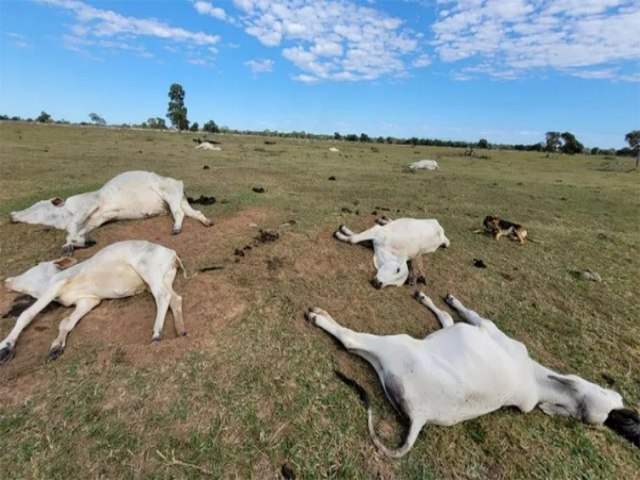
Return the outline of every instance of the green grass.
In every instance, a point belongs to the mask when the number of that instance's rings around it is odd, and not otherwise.
[[[410,287],[375,291],[368,282],[374,272],[369,251],[335,242],[330,233],[342,222],[359,231],[372,225],[373,211],[391,216],[437,217],[451,241],[451,248],[424,257],[428,284],[422,289],[442,306],[441,297],[450,291],[528,346],[531,356],[554,369],[578,374],[604,386],[603,373],[610,375],[629,406],[640,407],[640,307],[636,297],[640,286],[640,177],[630,160],[587,156],[545,158],[543,154],[487,150],[483,159],[469,159],[456,149],[339,143],[340,154],[329,153],[332,142],[274,139],[275,145],[265,145],[263,137],[219,136],[222,152],[195,151],[194,134],[0,123],[0,270],[2,279],[59,254],[64,232],[8,222],[7,214],[41,199],[93,190],[123,170],[146,169],[184,180],[188,196],[213,195],[220,201],[201,210],[216,221],[212,232],[249,211],[266,215],[259,227],[280,230],[279,241],[257,246],[240,262],[233,263],[232,249],[251,241],[245,232],[229,230],[204,245],[189,244],[177,252],[190,268],[228,259],[225,269],[209,274],[238,297],[222,305],[244,304],[239,316],[222,325],[184,310],[189,335],[181,355],[141,363],[136,354],[153,355],[153,345],[110,344],[110,338],[83,338],[83,328],[93,312],[71,333],[66,353],[56,362],[33,361],[32,368],[7,376],[13,365],[0,366],[0,476],[10,478],[249,478],[276,478],[285,462],[304,478],[635,478],[640,467],[639,451],[607,430],[591,428],[571,419],[546,417],[539,409],[527,415],[507,409],[449,428],[426,426],[409,455],[393,462],[378,454],[368,436],[365,412],[354,393],[333,377],[334,367],[357,379],[372,394],[380,434],[388,444],[400,443],[405,430],[387,402],[373,369],[303,320],[304,308],[318,305],[353,329],[383,334],[404,332],[421,337],[436,329],[436,320],[410,297]],[[542,244],[521,245],[469,233],[491,212],[523,224]],[[18,342],[18,356],[44,356],[25,340],[46,324],[52,340],[63,311],[41,314]],[[145,232],[148,220],[106,225],[93,234],[102,247],[106,233]],[[407,173],[406,164],[424,158],[438,159],[440,171]],[[194,291],[184,279],[178,289],[184,298],[222,295],[219,291]],[[590,268],[600,273],[603,283],[581,281],[574,272]],[[210,323],[215,330],[214,341],[197,343],[205,333],[188,327]],[[122,311],[148,301],[150,325],[154,307],[147,297],[122,300]],[[171,241],[167,230],[152,233],[150,241]],[[0,320],[0,337],[7,334],[14,320]],[[483,258],[489,269],[473,268],[473,258]],[[2,289],[4,307],[14,296]],[[266,188],[264,195],[251,192],[254,185]]]

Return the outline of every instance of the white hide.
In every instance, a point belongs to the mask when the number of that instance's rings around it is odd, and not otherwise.
[[[372,240],[374,251],[374,261],[377,271],[374,281],[379,288],[391,285],[402,286],[407,279],[409,272],[407,265],[408,261],[420,255],[433,252],[442,246],[447,248],[450,243],[437,219],[430,219],[400,218],[381,225],[379,224],[358,234],[354,233],[345,226],[341,226],[333,235],[338,239],[353,244]]]
[[[75,311],[61,322],[59,337],[51,344],[50,355],[56,358],[64,348],[67,335],[81,318],[104,299],[116,299],[135,295],[148,289],[155,298],[157,310],[152,339],[159,340],[168,308],[172,310],[177,335],[186,335],[182,314],[182,298],[174,292],[172,285],[178,267],[184,269],[175,251],[147,241],[124,241],[107,246],[85,261],[80,263],[67,256],[54,261],[42,262],[19,276],[7,278],[4,282],[9,289],[35,297],[37,301],[20,315],[14,328],[0,344],[0,363],[12,358],[17,339],[22,331],[50,302],[55,301],[65,306],[76,305]]]
[[[208,150],[217,151],[221,151],[221,147],[218,146],[206,141],[205,141],[194,147],[197,149]]]
[[[409,165],[409,169],[414,170],[421,169],[432,170],[439,169],[439,166],[436,160],[421,160],[413,163]]]
[[[423,339],[415,339],[407,335],[380,336],[355,332],[340,325],[323,310],[315,308],[306,315],[310,321],[335,337],[351,352],[364,358],[375,368],[388,398],[394,407],[411,422],[405,443],[396,450],[389,449],[375,436],[370,406],[368,410],[369,431],[376,446],[390,457],[398,458],[408,453],[425,423],[448,426],[492,412],[504,406],[513,406],[529,413],[537,404],[547,414],[569,415],[591,424],[603,424],[611,410],[622,408],[622,398],[618,393],[598,386],[574,375],[562,375],[542,366],[530,358],[524,345],[506,335],[492,322],[467,309],[450,294],[446,300],[468,323],[454,323],[448,312],[438,309],[425,294],[417,292],[416,299],[436,314],[443,328],[430,334]]]
[[[331,147],[330,146],[329,151],[335,153],[339,152],[339,149],[335,147]]]
[[[168,206],[174,218],[173,233],[180,233],[185,215],[195,219],[207,226],[213,224],[202,213],[190,207],[184,195],[183,182],[146,171],[133,171],[120,174],[108,182],[99,190],[72,196],[65,201],[59,198],[41,201],[24,210],[10,213],[10,217],[13,222],[45,225],[60,229],[67,230],[68,234],[63,249],[68,250],[78,247],[88,246],[87,236],[92,230],[109,221],[128,219],[137,219],[165,213]]]

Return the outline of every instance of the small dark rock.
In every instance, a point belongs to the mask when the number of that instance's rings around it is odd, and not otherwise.
[[[377,216],[378,214],[377,210],[373,210],[371,213],[372,215]]]
[[[256,193],[264,193],[265,191],[266,190],[262,187],[253,187],[252,190]]]
[[[212,266],[208,266],[199,268],[199,272],[205,272],[219,270],[224,269],[224,266],[222,265],[210,265]]]
[[[336,179],[336,177],[334,176],[330,176],[328,179],[328,180],[333,181],[337,180]]]
[[[207,165],[205,165],[201,168],[203,168],[203,170],[208,170],[211,168]]]
[[[481,259],[474,259],[473,261],[473,265],[478,268],[487,268],[487,266],[485,262]]]
[[[612,386],[615,384],[615,379],[608,374],[604,372],[602,372],[601,375],[603,379],[607,384],[607,385]]]
[[[260,230],[260,234],[255,239],[262,243],[270,242],[274,242],[275,241],[279,238],[279,234],[275,232]]]
[[[347,207],[344,207],[340,210],[344,213],[353,213],[353,211]]]
[[[234,254],[236,256],[240,257],[244,257],[245,255],[245,251],[241,249],[235,249]]]
[[[295,472],[291,466],[287,464],[283,464],[281,468],[281,472],[282,476],[285,480],[295,480],[296,478]]]

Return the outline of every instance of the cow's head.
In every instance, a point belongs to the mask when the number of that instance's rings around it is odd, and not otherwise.
[[[48,200],[44,200],[37,202],[27,209],[10,213],[10,218],[12,222],[19,222],[31,224],[37,224],[49,226],[60,229],[66,229],[71,214],[66,207],[65,202],[62,198],[57,197]]]
[[[381,249],[376,249],[374,257],[374,264],[378,272],[371,283],[377,288],[383,288],[387,286],[402,286],[408,278],[409,270],[406,257],[397,255]]]
[[[50,279],[59,272],[76,264],[78,260],[68,257],[63,257],[53,261],[42,262],[16,277],[10,277],[5,280],[6,287],[14,291],[27,294],[38,299],[45,292],[49,285]]]

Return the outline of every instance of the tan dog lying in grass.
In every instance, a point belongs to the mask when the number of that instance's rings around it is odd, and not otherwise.
[[[506,220],[501,219],[496,215],[487,215],[483,221],[483,228],[474,231],[474,233],[488,233],[493,235],[494,239],[498,240],[503,236],[519,241],[522,245],[527,240],[536,243],[544,243],[528,236],[528,232],[519,224]]]

